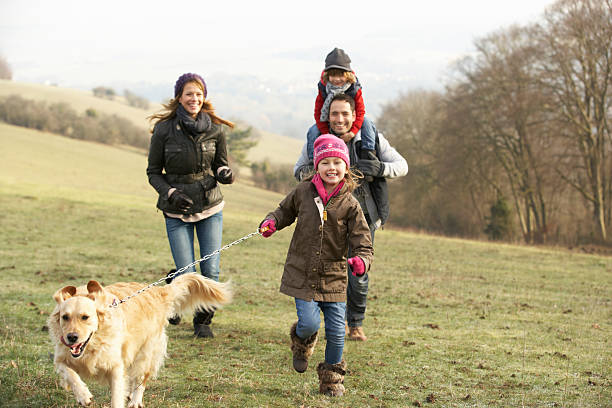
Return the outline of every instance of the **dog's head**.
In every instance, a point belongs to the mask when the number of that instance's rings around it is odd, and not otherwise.
[[[105,303],[108,297],[100,284],[93,280],[88,283],[86,288],[77,288],[73,286],[67,286],[57,291],[53,296],[57,304],[55,309],[50,319],[58,326],[60,341],[69,348],[72,357],[77,358],[82,355],[87,345],[108,311],[108,307],[109,303]]]

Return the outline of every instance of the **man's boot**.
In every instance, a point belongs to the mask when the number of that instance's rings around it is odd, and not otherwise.
[[[345,388],[343,384],[345,375],[347,370],[347,365],[344,359],[340,363],[334,364],[329,364],[325,362],[320,363],[317,367],[317,371],[319,379],[319,392],[328,396],[341,396],[345,393]]]
[[[195,312],[193,320],[194,330],[194,336],[201,338],[213,338],[214,334],[210,326],[213,317],[215,312],[213,311],[207,311],[202,309]]]
[[[367,341],[367,338],[362,327],[360,326],[358,327],[349,327],[349,331],[348,336],[350,340],[359,341]]]
[[[302,339],[298,337],[296,332],[297,322],[292,325],[290,330],[291,348],[293,355],[293,367],[297,372],[302,373],[307,370],[309,357],[313,354],[318,338],[318,332],[316,332],[307,339]]]

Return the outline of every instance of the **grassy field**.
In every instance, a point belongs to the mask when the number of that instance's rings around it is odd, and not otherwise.
[[[267,240],[257,236],[222,253],[222,280],[232,279],[236,300],[214,317],[215,339],[194,339],[189,321],[169,328],[168,359],[157,380],[151,382],[144,399],[148,407],[537,407],[612,407],[612,258],[541,248],[495,244],[399,232],[389,229],[378,232],[365,328],[370,340],[365,343],[346,342],[345,355],[350,370],[345,382],[347,394],[338,400],[318,395],[315,370],[300,375],[292,370],[287,331],[296,316],[291,299],[277,292],[291,230],[282,231]],[[155,282],[172,266],[161,214],[154,209],[155,196],[145,180],[146,157],[135,153],[0,124],[0,164],[0,272],[0,399],[2,407],[76,407],[75,398],[59,386],[50,355],[53,349],[44,325],[54,303],[50,295],[67,284],[81,285],[94,278],[106,284],[118,281]],[[283,197],[238,183],[223,189],[227,202],[224,212],[224,243],[253,232],[262,218]],[[110,391],[89,381],[96,407],[110,406]],[[323,360],[323,341],[312,358],[313,365]]]

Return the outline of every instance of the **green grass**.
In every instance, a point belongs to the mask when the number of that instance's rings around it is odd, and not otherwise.
[[[347,395],[336,400],[318,395],[315,370],[299,375],[292,370],[287,330],[296,316],[292,300],[277,291],[292,230],[279,232],[269,239],[254,237],[222,253],[222,280],[232,279],[236,300],[214,317],[215,339],[194,339],[189,321],[168,329],[169,342],[167,363],[144,394],[147,407],[495,407],[607,407],[612,405],[612,258],[553,249],[495,244],[399,232],[389,229],[377,232],[366,325],[367,343],[346,342],[345,355],[351,373],[346,378]],[[0,163],[0,313],[0,400],[5,407],[77,407],[73,395],[61,389],[51,361],[52,345],[44,326],[53,305],[52,294],[65,284],[81,285],[94,278],[106,284],[118,281],[157,281],[172,265],[161,214],[154,209],[155,197],[145,178],[146,157],[130,152],[0,125]],[[224,211],[224,243],[253,232],[262,218],[283,197],[238,183],[223,189],[228,203]],[[88,381],[97,407],[110,406],[110,389]],[[311,365],[323,360],[324,341],[316,349]]]

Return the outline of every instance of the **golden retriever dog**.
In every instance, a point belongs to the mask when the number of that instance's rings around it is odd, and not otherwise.
[[[126,396],[129,400],[128,407],[143,407],[143,394],[148,380],[155,377],[166,355],[167,339],[165,331],[169,317],[189,313],[198,308],[211,309],[220,307],[231,300],[231,291],[228,283],[219,283],[195,273],[188,273],[178,277],[169,285],[161,287],[152,287],[115,307],[110,306],[144,288],[146,284],[134,283],[117,283],[103,288],[95,279],[81,287],[67,286],[57,291],[53,297],[57,304],[48,321],[50,336],[55,345],[54,362],[55,368],[61,378],[62,385],[68,390],[72,389],[79,404],[85,407],[92,402],[92,394],[81,378],[90,378],[111,385],[111,408],[125,407]]]

